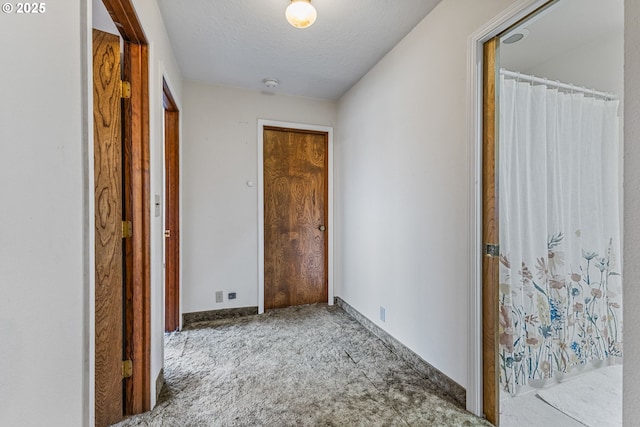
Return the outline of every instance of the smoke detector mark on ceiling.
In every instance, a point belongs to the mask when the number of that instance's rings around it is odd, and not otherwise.
[[[274,78],[265,78],[263,81],[265,87],[270,88],[276,88],[279,84],[279,80]]]

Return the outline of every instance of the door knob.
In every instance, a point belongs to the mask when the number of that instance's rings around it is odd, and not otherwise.
[[[321,231],[325,231],[326,229],[327,228],[323,225],[321,225],[317,228]]]

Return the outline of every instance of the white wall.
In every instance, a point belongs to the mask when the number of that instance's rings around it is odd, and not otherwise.
[[[0,87],[3,99],[0,109],[0,278],[0,399],[3,403],[0,413],[0,425],[38,426],[43,425],[91,425],[93,412],[92,328],[93,322],[93,179],[91,89],[90,79],[92,3],[74,0],[48,5],[46,12],[40,15],[3,14],[0,18],[0,50],[3,54]],[[172,56],[155,0],[134,2],[150,42],[152,194],[162,190],[162,137],[161,70],[166,70],[178,103],[181,98],[181,76]],[[154,217],[152,224],[152,395],[157,374],[162,366],[162,305],[161,221]]]
[[[528,69],[518,71],[567,83],[612,93],[622,97],[623,93],[624,37],[623,30],[618,31],[591,41],[577,48]]]
[[[473,2],[458,0],[444,0],[397,46],[339,101],[336,151],[337,235],[341,237],[340,252],[336,253],[336,294],[451,378],[466,388],[468,356],[467,352],[468,258],[470,215],[468,181],[468,153],[466,137],[466,103],[467,37],[512,2],[508,0]],[[379,321],[379,306],[386,307],[386,322]]]
[[[269,94],[220,86],[213,86],[187,81],[184,86],[183,193],[182,237],[183,241],[183,312],[192,312],[258,305],[257,224],[257,119],[265,119],[328,126],[336,126],[336,104],[329,101]],[[224,302],[215,304],[215,293],[219,290],[224,291]],[[237,300],[227,300],[227,292],[237,291]],[[248,181],[254,182],[252,188],[247,185]]]
[[[637,426],[640,418],[640,358],[636,355],[640,354],[640,311],[635,308],[635,303],[640,301],[640,215],[640,191],[640,121],[636,119],[640,114],[640,52],[637,48],[640,44],[640,3],[636,0],[625,0],[625,112],[627,119],[625,123],[624,196],[625,201],[624,216],[624,229],[625,233],[624,248],[624,299],[625,303],[624,318],[625,325],[624,346],[625,356],[623,369],[624,411],[623,416],[624,426]]]
[[[85,198],[87,184],[85,168],[87,161],[83,115],[84,89],[86,82],[84,39],[88,13],[83,1],[70,0],[63,2],[48,2],[46,13],[39,15],[0,14],[0,51],[3,57],[0,72],[0,224],[0,403],[0,426],[85,425],[88,419],[88,298],[89,274],[85,255],[89,245],[86,227],[88,215]]]

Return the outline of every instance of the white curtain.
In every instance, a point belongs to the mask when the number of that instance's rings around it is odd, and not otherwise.
[[[500,373],[503,390],[514,393],[523,385],[553,377],[555,373],[567,372],[572,366],[622,355],[621,278],[621,252],[619,128],[617,114],[618,102],[593,98],[580,93],[569,93],[500,76],[499,157],[500,311]]]

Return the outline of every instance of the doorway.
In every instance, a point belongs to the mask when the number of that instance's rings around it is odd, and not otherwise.
[[[95,301],[95,362],[92,368],[95,387],[93,414],[97,426],[109,425],[122,419],[124,415],[140,413],[150,409],[150,266],[149,159],[148,56],[146,40],[132,4],[128,0],[96,2],[92,10],[102,12],[102,23],[108,20],[113,33],[120,32],[120,37],[94,30],[94,107],[94,161],[96,250],[95,255],[96,276]],[[106,87],[110,91],[107,96],[100,95]]]
[[[603,125],[616,140],[619,126],[615,120],[615,95],[603,94],[602,90],[622,95],[622,25],[619,30],[619,61],[604,53],[608,36],[598,26],[603,22],[608,22],[609,8],[595,14],[594,23],[588,23],[587,10],[601,6],[594,2],[582,2],[562,18],[563,8],[570,9],[572,1],[566,0],[535,11],[514,13],[495,28],[475,38],[483,48],[484,91],[482,172],[484,209],[482,217],[484,266],[482,298],[484,373],[483,413],[496,425],[500,420],[500,389],[514,395],[530,392],[542,397],[547,392],[527,389],[549,385],[551,380],[560,381],[572,370],[614,362],[619,355],[616,335],[620,316],[614,313],[620,304],[621,283],[616,283],[621,266],[613,259],[620,258],[618,233],[621,202],[613,195],[621,191],[618,171],[608,178],[593,180],[613,182],[612,187],[603,191],[588,183],[596,170],[615,169],[621,162],[617,148],[587,148],[591,127],[602,119],[589,119],[585,125],[573,124],[580,132],[577,149],[564,146],[571,138],[567,123],[571,121],[561,103],[563,99],[577,111],[581,97],[586,96],[588,105],[607,104],[609,125]],[[524,92],[532,87],[536,97],[550,96],[548,100],[537,104],[554,110],[541,113],[547,119],[532,126],[534,133],[542,133],[547,149],[540,149],[540,143],[530,147],[523,145],[517,170],[538,171],[537,180],[542,186],[531,194],[532,185],[513,202],[510,195],[522,179],[508,172],[517,161],[521,137],[517,137],[517,125],[508,117],[515,105],[504,100],[514,87]],[[524,49],[533,44],[533,33],[550,35],[553,29],[547,25],[555,20],[562,33],[580,33],[580,28],[571,30],[566,22],[576,19],[592,39],[578,40],[581,44],[529,64],[519,62],[513,58],[536,59],[535,51]],[[532,233],[542,237],[540,254],[530,260],[521,257],[535,237],[522,230],[522,222],[515,233],[513,227],[514,212],[522,211],[522,203],[528,206],[524,211],[533,211],[538,204],[550,207],[526,222],[530,225],[543,217],[545,229]],[[613,221],[605,220],[596,237],[586,224],[598,222],[585,219],[589,210],[608,212]],[[617,62],[619,66],[612,81],[619,80],[619,86],[611,86],[588,75],[589,69],[598,69],[597,76],[607,75],[606,67]],[[589,199],[590,205],[606,199],[605,206],[595,209],[582,208],[568,199]],[[596,258],[607,274],[597,283],[589,272]],[[599,165],[586,153],[595,150],[610,158],[607,166]],[[586,183],[581,189],[563,191],[578,197],[561,196],[561,189],[577,181]],[[524,252],[506,235],[528,242]],[[584,163],[573,172],[567,172],[575,158]],[[596,318],[601,324],[581,327],[581,321],[589,322]],[[531,303],[519,303],[522,294],[530,295]],[[545,121],[555,124],[544,132]],[[581,212],[578,220],[567,212]],[[553,51],[548,40],[543,51]],[[513,334],[520,329],[526,332],[520,337]],[[562,134],[556,146],[554,133]],[[612,297],[599,308],[597,302]],[[530,353],[540,356],[527,362]],[[601,90],[586,90],[580,86],[594,87]],[[487,236],[487,228],[494,232],[493,238]],[[519,109],[519,119],[527,116]],[[528,37],[520,46],[514,43]],[[581,82],[576,86],[563,82]],[[589,176],[579,178],[588,169]],[[539,1],[530,5],[544,6]],[[601,63],[587,62],[592,58]],[[611,257],[602,254],[617,253]]]
[[[333,129],[329,127],[263,120],[258,120],[258,182],[259,288],[258,302],[260,314],[269,308],[318,302],[333,304],[333,231],[332,175],[333,167]],[[286,167],[280,167],[274,159],[276,155],[288,160]],[[280,202],[290,206],[283,210],[279,207]],[[298,257],[297,262],[290,257]]]
[[[163,78],[164,137],[165,169],[165,229],[164,233],[165,243],[165,332],[172,332],[178,330],[180,326],[180,198],[179,190],[180,164],[179,155],[180,151],[179,142],[179,110],[166,81]]]

